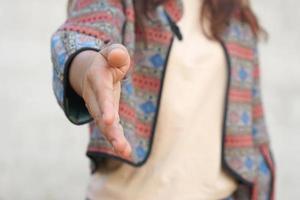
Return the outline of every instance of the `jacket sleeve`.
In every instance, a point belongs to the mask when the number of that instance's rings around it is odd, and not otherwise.
[[[262,144],[269,143],[269,137],[267,128],[265,120],[264,111],[263,107],[261,91],[260,78],[260,68],[259,63],[258,52],[257,47],[254,51],[254,57],[255,55],[254,62],[253,79],[254,81],[252,91],[253,100],[252,105],[253,103],[252,108],[253,124],[254,124],[252,132],[253,132],[254,139],[257,145],[258,144]]]
[[[125,20],[122,3],[121,0],[95,0],[91,1],[83,0],[73,0],[69,8],[68,18],[63,25],[59,27],[57,31],[52,35],[51,42],[51,54],[53,66],[53,80],[52,82],[54,93],[59,104],[65,113],[66,117],[73,123],[78,125],[86,123],[92,120],[85,106],[83,99],[74,92],[69,83],[68,75],[71,62],[76,55],[85,50],[93,50],[98,51],[108,43],[122,43],[122,31]]]
[[[270,195],[269,199],[274,199],[275,181],[275,162],[272,153],[269,136],[265,120],[263,105],[261,92],[260,79],[260,69],[259,64],[258,51],[256,47],[254,54],[255,54],[253,75],[254,81],[252,92],[253,98],[252,112],[253,118],[253,136],[254,140],[260,151],[265,160],[259,164],[259,170],[263,175],[267,166],[269,170],[270,174]],[[263,176],[259,177],[262,178]]]

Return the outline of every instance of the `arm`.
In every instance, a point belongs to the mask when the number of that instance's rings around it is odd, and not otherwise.
[[[255,51],[254,68],[253,75],[254,81],[254,85],[252,89],[253,101],[252,113],[253,119],[253,136],[255,143],[258,147],[261,153],[265,160],[265,162],[260,163],[260,171],[263,175],[259,178],[266,176],[261,170],[263,170],[266,164],[270,171],[270,199],[274,199],[274,193],[275,171],[275,165],[274,161],[270,147],[270,141],[265,119],[261,92],[260,79],[260,70],[259,66],[258,51],[256,47]]]
[[[265,120],[263,105],[261,92],[260,75],[260,71],[258,53],[257,47],[254,51],[255,51],[254,65],[253,74],[253,79],[254,81],[252,91],[253,100],[252,105],[253,126],[253,134],[255,142],[259,145],[262,144],[267,144],[270,142],[267,128]]]
[[[85,5],[79,0],[71,6],[68,20],[59,29],[52,37],[53,84],[53,88],[58,102],[64,111],[68,119],[75,124],[82,124],[94,119],[98,127],[101,131],[111,143],[117,152],[125,156],[129,156],[131,149],[124,136],[122,128],[119,123],[118,108],[120,93],[120,80],[125,76],[130,64],[130,60],[129,55],[125,47],[119,44],[107,46],[106,43],[121,43],[122,39],[121,32],[124,21],[124,17],[121,4],[114,1],[114,5],[108,0],[95,1],[91,4]]]
[[[83,124],[93,120],[86,108],[83,99],[70,86],[69,77],[70,67],[73,60],[77,55],[84,51],[97,51],[102,50],[106,43],[122,43],[122,28],[125,19],[121,3],[112,5],[111,1],[107,0],[99,0],[85,6],[82,0],[74,0],[69,9],[69,16],[65,23],[54,33],[51,39],[51,48],[53,67],[53,89],[58,102],[64,111],[68,119],[75,124]]]

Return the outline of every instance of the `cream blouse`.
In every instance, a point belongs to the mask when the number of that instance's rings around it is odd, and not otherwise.
[[[225,94],[226,72],[226,63],[224,53],[221,46],[218,42],[207,39],[204,35],[199,23],[201,1],[197,0],[184,1],[184,15],[178,24],[183,35],[183,41],[175,40],[170,53],[164,85],[156,131],[151,154],[148,160],[144,166],[137,168],[124,164],[116,171],[110,174],[102,174],[98,172],[92,175],[87,192],[87,197],[93,200],[167,200],[213,200],[225,198],[232,194],[237,186],[236,182],[223,171],[221,165],[221,150],[223,114]]]

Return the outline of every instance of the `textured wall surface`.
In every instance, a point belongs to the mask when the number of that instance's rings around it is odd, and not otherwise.
[[[0,134],[0,200],[13,200],[17,199],[28,200],[38,199],[49,200],[83,199],[88,178],[88,161],[84,154],[87,143],[88,135],[86,126],[77,127],[70,124],[60,110],[55,101],[51,88],[51,68],[49,48],[50,35],[63,21],[65,14],[65,2],[61,0],[17,0],[13,1],[5,0],[0,0],[0,70],[0,93],[0,123],[2,127]],[[254,0],[253,5],[262,23],[270,35],[269,41],[260,46],[261,58],[263,95],[268,124],[278,170],[277,183],[277,199],[300,199],[300,175],[299,170],[300,158],[300,99],[300,21],[299,2],[294,0]]]

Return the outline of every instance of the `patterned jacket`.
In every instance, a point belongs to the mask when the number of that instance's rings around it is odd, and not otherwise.
[[[148,20],[135,13],[133,0],[75,0],[71,6],[69,16],[65,23],[52,35],[51,43],[53,70],[53,89],[58,102],[71,122],[78,125],[90,122],[90,141],[88,146],[87,155],[94,161],[101,157],[115,158],[137,167],[145,164],[150,155],[156,124],[168,57],[173,40],[178,33],[176,23],[182,15],[182,0],[168,0],[151,13]],[[270,150],[270,144],[264,119],[259,82],[259,68],[257,46],[257,41],[249,26],[242,23],[236,15],[231,20],[221,37],[220,43],[223,47],[227,62],[227,86],[224,101],[225,107],[223,125],[222,162],[223,168],[239,182],[239,187],[237,193],[237,199],[265,200],[274,198],[274,164]],[[122,82],[120,106],[120,115],[125,134],[133,149],[133,156],[131,160],[127,160],[114,154],[112,147],[97,128],[87,110],[82,98],[77,95],[69,85],[68,72],[71,61],[79,52],[90,49],[98,51],[108,43],[122,43],[128,48],[132,61],[131,71]],[[143,27],[136,25],[137,18],[142,19]]]

